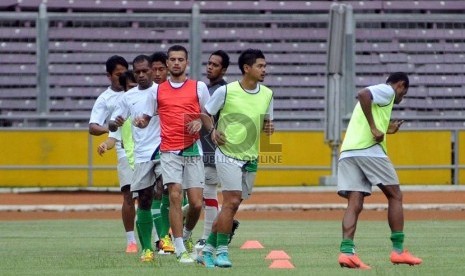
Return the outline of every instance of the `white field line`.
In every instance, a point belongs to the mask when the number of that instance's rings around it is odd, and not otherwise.
[[[117,211],[121,210],[121,204],[89,204],[67,205],[49,204],[47,205],[0,205],[0,211],[5,212],[37,212],[41,211],[58,212],[73,212],[96,211]],[[240,206],[240,211],[288,211],[331,210],[345,210],[347,205],[345,204],[330,204],[245,204]],[[447,204],[404,204],[404,210],[427,210],[450,211],[465,211],[465,204]],[[387,210],[387,204],[364,204],[364,209],[369,210],[382,211]]]

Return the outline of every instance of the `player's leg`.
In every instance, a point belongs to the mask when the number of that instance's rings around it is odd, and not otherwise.
[[[201,239],[206,240],[211,232],[212,225],[218,213],[218,198],[217,193],[218,179],[216,171],[216,168],[212,167],[205,167],[205,184],[203,193],[204,209],[205,210],[203,234]]]
[[[136,222],[138,234],[142,249],[141,261],[152,261],[154,257],[154,253],[152,243],[153,217],[152,216],[151,208],[153,197],[153,187],[156,177],[153,169],[154,165],[154,161],[147,161],[149,162],[136,163],[134,171],[133,183],[131,187],[131,191],[137,191],[138,195],[138,207],[136,212],[137,216]]]
[[[215,222],[214,232],[216,232],[216,254],[215,265],[219,267],[231,267],[232,263],[229,259],[229,251],[228,246],[235,214],[236,214],[243,197],[244,183],[244,173],[241,167],[236,164],[229,162],[217,162],[217,170],[219,179],[222,184],[222,190],[223,200],[222,207],[217,216],[216,223]],[[247,190],[246,195],[250,194]],[[207,245],[209,242],[207,239]]]
[[[162,197],[163,187],[161,176],[155,181],[154,190],[154,195],[151,207],[152,217],[153,217],[154,229],[153,233],[154,232],[153,236],[156,243],[158,246],[159,240],[164,236],[161,236],[162,226],[161,209],[160,211],[161,205],[161,201]]]
[[[120,186],[123,197],[123,201],[121,211],[123,225],[125,229],[127,242],[126,249],[126,253],[137,253],[138,251],[137,244],[134,232],[135,208],[135,200],[130,190],[133,175],[133,171],[129,164],[128,159],[125,157],[118,159],[117,169]]]
[[[359,215],[363,209],[364,197],[371,194],[371,185],[366,178],[363,172],[363,168],[360,167],[358,157],[352,157],[339,160],[338,165],[338,194],[348,200],[348,204],[342,220],[342,240],[340,246],[340,254],[338,260],[341,267],[345,267],[359,269],[370,269],[370,267],[361,261],[355,251],[354,238]]]
[[[133,194],[130,190],[130,185],[126,185],[121,189],[123,194],[122,213],[122,219],[124,227],[126,232],[127,244],[126,253],[138,253],[137,243],[135,237],[134,231],[135,211],[135,200]]]
[[[201,213],[203,200],[204,178],[205,180],[204,165],[202,159],[199,155],[194,157],[185,157],[184,162],[183,187],[185,190],[187,196],[189,207],[186,216],[185,225],[183,229],[183,238],[186,248],[189,253],[193,253],[194,245],[191,237],[192,231],[195,227],[199,219]]]
[[[182,237],[183,233],[183,218],[181,205],[183,196],[183,191],[182,187],[184,166],[184,157],[168,152],[163,152],[161,155],[163,182],[167,187],[169,195],[170,205],[169,212],[170,224],[174,241],[175,249],[175,253],[179,261],[185,263],[193,262],[193,259],[183,258],[190,254],[188,254],[184,245]]]

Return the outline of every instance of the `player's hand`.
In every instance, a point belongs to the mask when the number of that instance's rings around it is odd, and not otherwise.
[[[400,127],[404,122],[404,120],[395,120],[390,122],[389,125],[387,132],[389,134],[394,134],[398,131]]]
[[[136,115],[133,120],[133,125],[139,128],[143,128],[147,127],[151,119],[151,117],[145,114],[139,114],[141,115]]]
[[[193,134],[197,133],[201,130],[202,126],[202,122],[200,118],[198,118],[186,124],[189,134]]]
[[[124,123],[126,119],[124,118],[120,115],[115,118],[115,122],[118,127],[121,127]]]
[[[108,147],[106,143],[104,142],[102,143],[98,146],[97,151],[98,152],[100,156],[104,156],[103,155],[108,149]]]
[[[211,134],[211,138],[214,144],[218,146],[224,145],[226,142],[226,138],[224,133],[215,129],[214,129]]]
[[[376,128],[372,128],[371,130],[373,137],[374,140],[378,143],[382,142],[384,139],[384,133],[379,130]]]
[[[263,127],[263,132],[264,130],[265,134],[269,136],[273,134],[275,129],[274,130],[274,126],[273,121],[269,120],[265,120]]]
[[[118,128],[118,126],[115,121],[110,121],[108,125],[108,127],[109,131],[114,132],[116,132]]]

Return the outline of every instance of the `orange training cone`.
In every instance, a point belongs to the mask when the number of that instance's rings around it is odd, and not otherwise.
[[[253,240],[248,240],[250,241],[246,241],[240,248],[241,249],[260,249],[264,248],[260,243],[259,241]]]
[[[287,260],[291,259],[289,255],[284,251],[280,250],[273,250],[267,255],[265,259],[278,260]]]
[[[293,264],[288,260],[274,260],[269,267],[269,268],[274,269],[291,269],[295,268]]]

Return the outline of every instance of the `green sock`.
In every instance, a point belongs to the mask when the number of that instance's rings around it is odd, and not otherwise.
[[[153,220],[151,211],[149,210],[143,210],[139,208],[137,210],[137,217],[136,224],[138,229],[139,239],[143,250],[148,249],[153,250],[151,242],[152,240]]]
[[[218,247],[217,246],[217,234],[212,232],[211,232],[206,241],[206,244],[208,244],[212,246],[214,248]]]
[[[217,233],[217,254],[226,253],[228,253],[228,245],[230,237],[230,234],[222,233]]]
[[[399,253],[403,251],[404,234],[403,231],[393,231],[390,238],[392,242],[393,246],[393,249]]]
[[[160,238],[162,238],[168,235],[170,226],[169,219],[169,205],[170,207],[169,195],[162,194],[162,198],[160,207],[161,221],[161,228],[159,234]]]
[[[160,210],[161,200],[155,200],[155,198],[152,202],[151,209],[152,216],[154,225],[155,227],[160,239],[162,238],[161,234],[161,226],[162,228],[161,221],[161,212]]]
[[[353,240],[349,239],[343,239],[340,245],[340,252],[342,253],[351,254],[355,254],[355,246]]]

